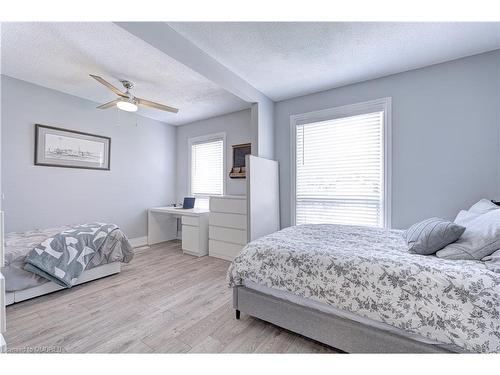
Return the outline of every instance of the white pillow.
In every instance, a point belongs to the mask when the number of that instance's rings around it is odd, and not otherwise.
[[[470,223],[473,220],[479,216],[479,214],[471,213],[470,212],[465,210],[461,210],[455,219],[454,222],[456,224],[467,227]]]
[[[456,242],[448,245],[436,253],[436,256],[447,259],[464,259],[479,260],[487,256],[500,249],[500,209],[494,209],[488,211],[473,218],[468,215],[459,213],[456,220],[459,219],[456,223],[460,225],[466,226],[466,230]]]
[[[500,206],[498,206],[487,199],[482,199],[472,206],[470,208],[468,211],[470,213],[480,215],[495,209],[500,209]]]

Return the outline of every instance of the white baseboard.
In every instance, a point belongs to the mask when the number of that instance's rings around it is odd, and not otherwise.
[[[147,236],[142,236],[144,237],[138,237],[129,239],[130,244],[131,242],[132,247],[136,248],[144,246],[146,246],[148,242],[147,240]]]

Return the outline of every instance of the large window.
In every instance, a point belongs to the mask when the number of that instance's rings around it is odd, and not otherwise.
[[[292,128],[294,148],[293,215],[294,224],[325,223],[386,227],[390,227],[390,204],[389,187],[390,165],[389,161],[390,143],[390,98],[301,115],[292,116]]]
[[[224,169],[224,156],[225,138],[224,134],[217,134],[211,136],[189,139],[190,151],[190,194],[196,198],[196,207],[200,207],[208,208],[208,197],[212,195],[224,195]]]

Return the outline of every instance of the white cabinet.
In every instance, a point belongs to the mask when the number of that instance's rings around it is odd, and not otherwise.
[[[236,196],[227,196],[223,197],[210,197],[210,211],[215,212],[232,213],[237,214],[246,215],[247,212],[246,199],[244,196],[240,197]]]
[[[247,225],[247,216],[242,214],[238,214],[217,212],[212,212],[211,210],[210,215],[210,225],[215,226],[228,228],[232,228],[246,231]]]
[[[247,202],[245,196],[223,196],[221,197],[210,197],[209,237],[209,255],[215,257],[227,260],[233,260],[240,252],[247,242]]]
[[[202,214],[195,216],[182,215],[182,248],[184,253],[196,256],[203,256],[208,254],[208,214]]]
[[[225,241],[214,240],[210,239],[209,242],[209,254],[210,256],[226,260],[231,261],[240,253],[244,246],[239,244],[230,243]]]
[[[0,271],[0,353],[6,352],[7,347],[4,339],[3,334],[6,330],[6,317],[5,302],[5,280],[3,276]],[[4,231],[3,216],[3,212],[0,212],[0,268],[4,266]]]
[[[231,243],[245,245],[247,242],[246,230],[235,230],[232,228],[227,228],[211,225],[209,228],[209,238],[216,240],[229,242]]]

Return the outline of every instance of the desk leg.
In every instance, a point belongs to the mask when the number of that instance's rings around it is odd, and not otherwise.
[[[176,239],[177,237],[177,220],[169,214],[167,213],[152,212],[148,210],[148,245],[152,245],[163,242]]]

